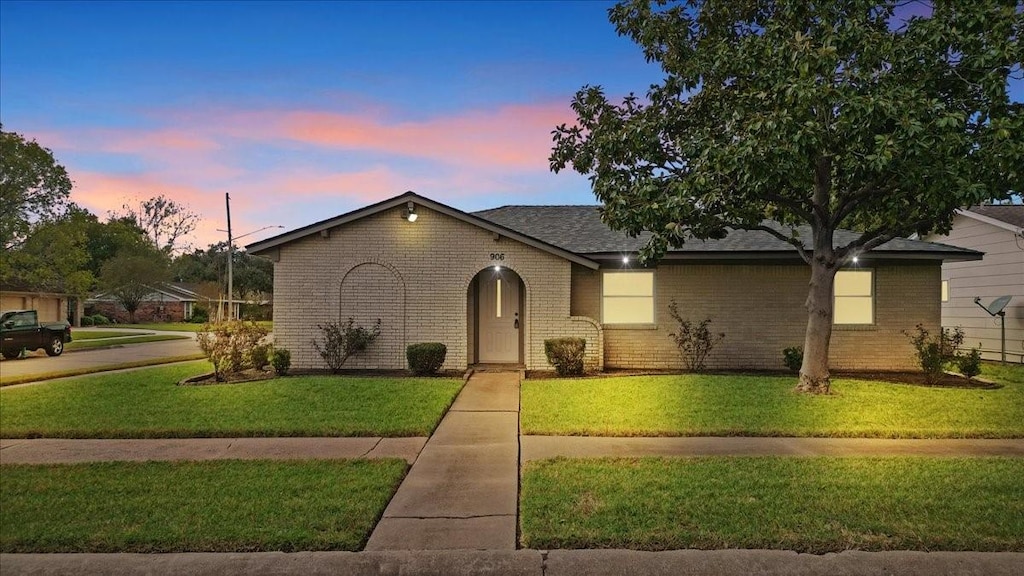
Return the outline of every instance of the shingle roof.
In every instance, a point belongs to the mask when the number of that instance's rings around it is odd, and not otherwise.
[[[981,205],[970,207],[967,211],[1004,222],[1017,227],[1024,228],[1024,205]]]
[[[632,239],[624,233],[612,230],[602,222],[596,206],[572,205],[568,206],[507,206],[475,212],[474,215],[577,254],[586,255],[605,253],[633,253],[643,247],[650,238],[649,232]],[[733,230],[725,238],[718,240],[689,240],[680,248],[671,249],[669,253],[776,252],[796,252],[793,247],[766,232],[760,231]],[[901,238],[892,240],[875,249],[874,252],[907,253],[921,253],[939,257],[946,256],[963,256],[978,254],[974,251],[947,245]],[[841,230],[835,233],[836,246],[844,245],[859,237],[857,232]],[[808,243],[811,236],[810,226],[797,228],[800,235]],[[769,221],[772,226],[782,230],[780,225]]]

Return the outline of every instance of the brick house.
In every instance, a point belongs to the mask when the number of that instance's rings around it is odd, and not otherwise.
[[[668,253],[655,268],[642,268],[635,258],[646,237],[630,238],[603,225],[595,206],[506,206],[470,214],[411,192],[250,245],[247,250],[275,261],[274,294],[275,342],[291,351],[295,368],[323,368],[312,344],[317,324],[351,318],[367,327],[380,317],[383,331],[369,350],[350,359],[347,368],[405,369],[405,347],[409,343],[439,341],[449,348],[444,369],[462,369],[475,364],[502,364],[549,370],[544,351],[544,339],[573,335],[587,339],[586,368],[681,368],[681,360],[669,337],[674,328],[666,308],[675,299],[682,315],[696,321],[711,316],[714,329],[727,335],[707,360],[712,369],[782,369],[782,348],[802,344],[807,316],[804,308],[810,271],[791,246],[763,232],[735,231],[722,240],[692,241]],[[832,339],[831,365],[838,369],[893,370],[913,368],[913,350],[903,332],[919,323],[934,329],[940,325],[940,278],[942,261],[981,259],[979,251],[899,238],[861,256],[856,267],[839,272],[836,281],[836,323]],[[854,232],[838,232],[836,242],[846,242]]]
[[[136,322],[178,322],[190,320],[197,305],[211,309],[211,302],[197,293],[194,287],[183,283],[162,283],[151,287],[151,292],[144,298],[136,312],[135,317]],[[91,314],[101,314],[118,323],[128,323],[129,314],[113,295],[101,292],[85,301],[87,311]]]

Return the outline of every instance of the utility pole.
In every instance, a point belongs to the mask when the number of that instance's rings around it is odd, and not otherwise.
[[[233,319],[233,242],[230,213],[230,197],[228,193],[225,193],[227,217],[228,251],[227,270],[227,291],[228,305],[227,316],[229,320]]]

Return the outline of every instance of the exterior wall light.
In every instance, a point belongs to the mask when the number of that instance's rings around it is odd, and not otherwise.
[[[628,254],[627,256],[623,256],[622,261],[624,265],[628,265],[630,260]]]
[[[852,262],[855,264],[857,264],[859,261],[859,257],[855,256],[852,258]]]
[[[494,271],[499,272],[501,271],[501,267],[500,265],[496,265],[493,267]]]
[[[410,222],[414,222],[417,220],[418,216],[415,210],[415,206],[413,202],[409,201],[406,208],[402,213],[402,217],[406,219]]]

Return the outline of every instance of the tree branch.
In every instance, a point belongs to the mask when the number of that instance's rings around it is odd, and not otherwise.
[[[768,226],[762,225],[754,226],[741,226],[741,229],[762,231],[770,234],[776,238],[795,247],[799,255],[806,263],[810,264],[811,256],[807,251],[803,244],[802,240],[793,236],[788,236]]]

